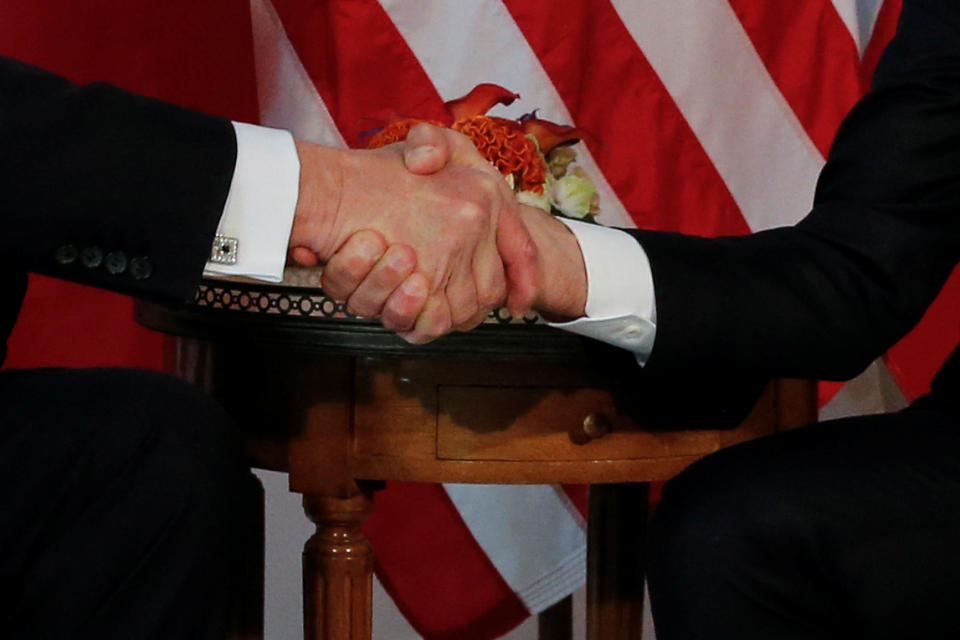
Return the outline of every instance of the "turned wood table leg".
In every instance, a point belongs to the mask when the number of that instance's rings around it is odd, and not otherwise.
[[[304,495],[304,505],[309,516],[317,526],[317,531],[307,542],[304,551],[304,607],[306,640],[371,640],[373,555],[368,540],[362,535],[361,528],[368,517],[372,506],[372,498],[364,492],[347,498],[339,498],[311,495]]]
[[[538,619],[538,640],[573,640],[573,596],[567,596],[539,614]]]
[[[641,640],[644,586],[644,541],[648,516],[649,484],[633,484],[591,485],[589,502],[587,587],[587,640]]]

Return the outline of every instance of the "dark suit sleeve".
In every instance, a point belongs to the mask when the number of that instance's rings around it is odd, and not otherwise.
[[[236,156],[236,139],[230,122],[131,94],[104,84],[77,86],[57,76],[13,60],[0,58],[0,263],[6,271],[33,271],[141,296],[172,300],[187,300],[199,280],[228,193]]]
[[[906,0],[897,36],[884,53],[871,93],[853,110],[841,128],[819,180],[813,211],[795,227],[767,231],[750,236],[710,239],[643,231],[634,233],[650,257],[655,285],[658,325],[656,341],[647,366],[653,371],[699,368],[737,369],[773,376],[845,378],[855,375],[916,324],[960,259],[960,4],[954,0]]]

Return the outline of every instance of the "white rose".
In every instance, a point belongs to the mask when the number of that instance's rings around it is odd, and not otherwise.
[[[573,218],[582,219],[591,213],[591,208],[596,196],[596,188],[586,175],[582,172],[577,171],[567,175],[555,181],[551,190],[551,197],[553,205],[565,215]]]

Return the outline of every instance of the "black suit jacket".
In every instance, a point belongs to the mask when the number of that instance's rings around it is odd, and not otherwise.
[[[640,231],[634,232],[650,257],[655,285],[658,325],[656,341],[647,366],[652,373],[700,369],[736,370],[764,375],[845,379],[858,373],[916,324],[960,259],[960,3],[955,0],[906,0],[897,34],[881,60],[871,93],[850,113],[839,132],[819,180],[812,212],[798,225],[742,237],[704,239],[673,234]],[[956,395],[960,388],[960,356],[956,351],[936,381],[936,387]]]
[[[227,196],[236,158],[236,138],[230,122],[128,93],[104,84],[75,86],[64,79],[12,59],[0,58],[0,362],[24,292],[27,270],[145,297],[183,301],[191,296],[199,280]]]

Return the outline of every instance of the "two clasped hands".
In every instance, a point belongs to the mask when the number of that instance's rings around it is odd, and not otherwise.
[[[300,192],[290,240],[290,261],[305,267],[323,263],[322,287],[333,298],[347,301],[350,312],[367,317],[380,317],[383,325],[413,343],[425,343],[454,330],[463,331],[476,327],[495,308],[505,305],[515,315],[534,309],[557,318],[582,317],[586,298],[586,271],[576,238],[563,224],[541,210],[519,205],[502,175],[478,152],[468,138],[451,130],[422,124],[412,129],[406,141],[375,150],[341,150],[297,141],[301,167]]]

